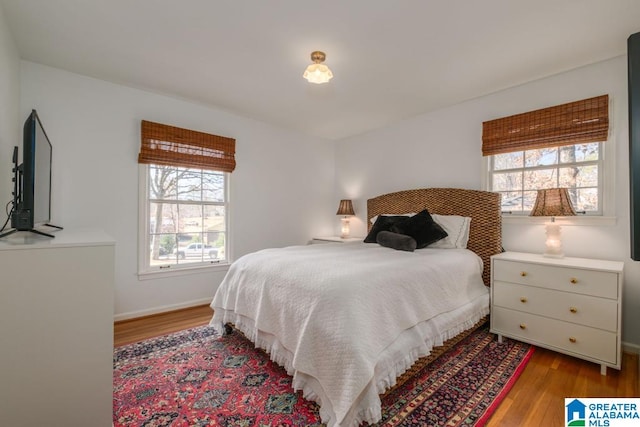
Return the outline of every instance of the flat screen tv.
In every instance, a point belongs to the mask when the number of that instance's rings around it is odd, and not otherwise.
[[[14,194],[13,211],[11,215],[11,226],[13,230],[0,236],[4,236],[16,231],[29,231],[50,237],[54,236],[36,228],[46,226],[60,229],[62,227],[51,225],[51,182],[52,160],[52,146],[35,109],[31,111],[24,124],[23,135],[22,165],[17,165],[17,148],[14,152]]]

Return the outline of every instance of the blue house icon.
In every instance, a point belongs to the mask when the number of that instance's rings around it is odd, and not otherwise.
[[[585,411],[586,405],[579,400],[575,399],[567,405],[567,421],[570,422],[575,418],[585,420]]]

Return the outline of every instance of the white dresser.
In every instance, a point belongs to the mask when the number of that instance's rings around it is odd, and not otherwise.
[[[26,232],[17,232],[0,240],[0,425],[13,427],[34,426],[63,427],[78,426],[111,427],[112,420],[114,241],[102,231],[55,231],[55,239]]]
[[[601,365],[601,374],[606,375],[606,367],[621,368],[621,320],[623,269],[623,262],[577,258],[548,258],[537,254],[507,252],[491,257],[491,332],[497,334],[500,342],[503,336],[512,338],[597,363]]]

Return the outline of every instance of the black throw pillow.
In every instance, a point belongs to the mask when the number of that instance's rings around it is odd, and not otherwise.
[[[447,232],[439,225],[435,222],[427,210],[424,210],[414,216],[409,218],[405,221],[393,224],[390,230],[396,233],[404,234],[413,237],[417,243],[417,249],[423,248],[431,244],[448,236]]]
[[[407,235],[396,233],[389,231],[382,231],[377,234],[377,242],[382,246],[398,250],[407,251],[413,252],[416,248],[417,244],[416,240],[412,237]]]
[[[382,231],[390,231],[391,227],[395,224],[408,219],[410,217],[404,216],[389,216],[379,215],[370,230],[368,234],[364,240],[365,243],[377,243],[377,234]]]

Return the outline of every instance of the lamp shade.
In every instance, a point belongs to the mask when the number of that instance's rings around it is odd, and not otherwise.
[[[550,217],[563,216],[575,216],[576,213],[571,201],[567,188],[554,188],[550,189],[538,190],[535,204],[529,216],[546,216]]]
[[[352,204],[352,200],[343,199],[342,201],[341,199],[336,215],[355,215]]]
[[[311,64],[306,69],[303,76],[307,81],[311,83],[320,84],[328,82],[333,76],[332,72],[326,65],[322,64]]]

